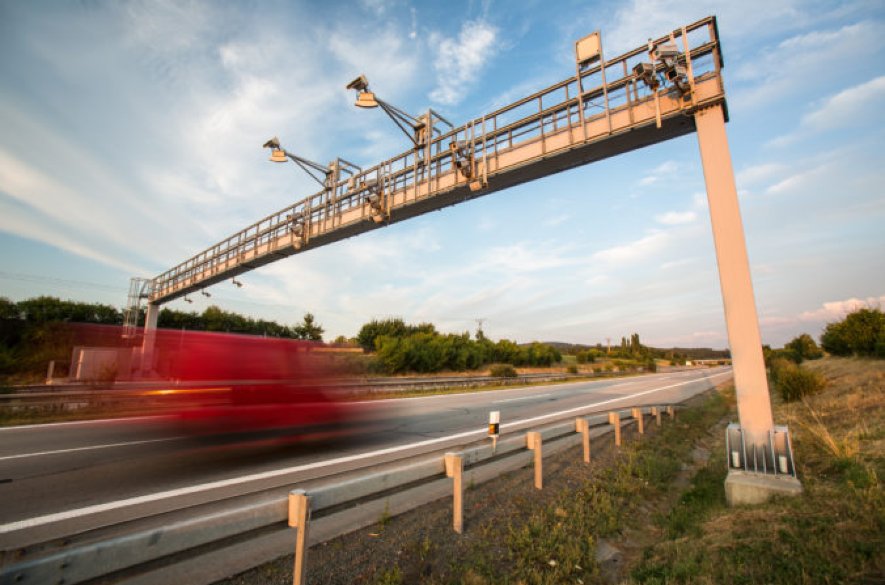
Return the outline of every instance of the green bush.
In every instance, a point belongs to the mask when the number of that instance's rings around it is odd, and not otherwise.
[[[772,364],[772,376],[775,386],[783,401],[788,402],[799,400],[804,397],[820,392],[826,385],[824,378],[816,372],[801,368],[797,365],[785,359],[775,359]]]
[[[810,335],[806,334],[802,334],[795,338],[785,345],[784,349],[794,352],[800,358],[798,364],[803,360],[813,360],[823,358],[823,353]]]
[[[567,368],[567,373],[573,374],[577,374],[578,373],[578,369],[576,365],[569,365]]]
[[[517,377],[517,373],[514,367],[508,364],[495,364],[490,367],[489,372],[492,377],[513,378]]]
[[[831,354],[842,356],[854,355],[864,357],[874,357],[885,358],[885,314],[879,309],[863,308],[847,315],[843,321],[828,324],[821,336],[821,344],[824,350]]]

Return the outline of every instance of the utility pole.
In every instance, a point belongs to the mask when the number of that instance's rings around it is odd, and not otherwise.
[[[482,327],[483,323],[488,319],[484,318],[476,318],[475,321],[477,323],[478,327],[477,334],[477,338],[484,338],[484,333]]]

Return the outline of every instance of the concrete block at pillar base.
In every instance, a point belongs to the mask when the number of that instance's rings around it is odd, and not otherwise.
[[[774,495],[798,495],[802,493],[802,486],[798,479],[788,476],[775,476],[751,473],[743,471],[730,470],[725,481],[725,489],[726,499],[729,506],[744,505],[753,505],[765,503]]]

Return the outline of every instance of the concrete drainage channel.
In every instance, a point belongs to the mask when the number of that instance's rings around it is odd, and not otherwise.
[[[635,424],[640,434],[649,415],[659,425],[662,413],[676,416],[672,406],[624,409],[562,421],[540,427],[525,426],[497,439],[495,448],[490,440],[471,443],[458,450],[447,449],[346,474],[301,482],[293,493],[286,489],[203,505],[91,531],[20,546],[1,551],[0,585],[59,583],[116,583],[139,584],[175,583],[208,584],[296,551],[296,583],[300,582],[307,563],[306,547],[376,523],[382,515],[397,515],[438,499],[453,496],[453,528],[459,531],[462,479],[473,485],[494,479],[503,473],[534,464],[536,488],[542,480],[541,448],[545,456],[584,443],[584,458],[589,461],[589,442],[611,432],[619,444],[621,427]]]

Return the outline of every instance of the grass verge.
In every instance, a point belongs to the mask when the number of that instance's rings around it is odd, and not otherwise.
[[[592,465],[577,464],[578,453],[569,451],[545,458],[545,490],[532,490],[526,469],[504,475],[494,482],[469,488],[465,496],[465,534],[452,534],[450,503],[438,502],[394,518],[384,518],[382,531],[377,525],[312,548],[309,566],[311,583],[516,585],[616,583],[754,584],[885,583],[885,500],[879,479],[885,471],[885,362],[828,358],[805,366],[827,379],[826,389],[799,402],[773,404],[775,421],[789,424],[804,494],[791,498],[781,497],[761,506],[728,508],[725,502],[724,425],[736,417],[733,389],[718,390],[698,399],[676,419],[637,441],[634,431],[620,451],[611,446],[611,438],[595,441]],[[291,557],[230,579],[227,584],[287,583],[291,577]]]
[[[837,583],[885,583],[885,502],[880,483],[883,471],[885,435],[885,362],[831,358],[803,366],[827,379],[826,389],[797,403],[774,403],[774,420],[790,425],[803,493],[800,497],[778,498],[762,506],[727,508],[722,497],[725,466],[721,450],[694,476],[691,486],[671,512],[657,521],[667,538],[646,548],[630,575],[632,583],[800,584]]]

